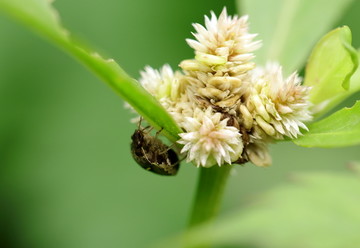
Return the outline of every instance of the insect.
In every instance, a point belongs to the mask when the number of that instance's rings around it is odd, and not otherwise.
[[[169,176],[176,175],[179,168],[180,161],[175,151],[168,146],[163,143],[157,136],[161,131],[157,132],[155,136],[151,136],[150,133],[149,127],[143,128],[140,125],[142,120],[140,120],[138,128],[131,137],[132,141],[131,146],[131,152],[134,159],[141,167],[156,174]]]

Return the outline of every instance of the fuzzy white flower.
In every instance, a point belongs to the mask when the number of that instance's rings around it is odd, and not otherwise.
[[[268,135],[276,139],[280,139],[286,136],[293,138],[301,134],[300,128],[307,130],[307,126],[303,123],[312,119],[309,109],[310,105],[308,98],[310,88],[301,85],[301,80],[296,73],[291,74],[288,78],[284,79],[281,66],[275,63],[269,63],[265,69],[258,67],[251,72],[251,87],[249,87],[249,95],[246,102],[246,107],[252,114],[252,118],[259,127]],[[243,106],[241,112],[246,112]]]
[[[231,164],[231,162],[235,161],[241,156],[243,149],[242,139],[238,129],[232,126],[227,126],[228,119],[222,119],[222,115],[219,113],[213,113],[211,108],[209,108],[204,111],[200,109],[195,109],[193,117],[185,117],[184,122],[180,124],[187,132],[179,134],[181,139],[177,142],[184,145],[181,152],[187,154],[187,161],[193,161],[198,166],[208,167],[212,166],[216,163],[220,166],[226,163]]]
[[[246,149],[246,153],[250,161],[257,166],[262,167],[267,167],[271,165],[272,161],[272,159],[269,153],[268,147],[266,143],[259,141],[261,142],[257,142],[249,144]]]
[[[195,103],[189,100],[188,94],[183,94],[176,100],[178,101],[173,101],[168,98],[164,98],[160,100],[160,102],[165,109],[169,112],[174,119],[179,124],[183,122],[185,117],[192,117],[194,113],[194,110],[196,107]]]
[[[184,76],[182,80],[188,85],[189,93],[194,99],[194,101],[201,105],[203,105],[206,107],[211,106],[216,109],[221,109],[226,112],[230,111],[230,110],[235,108],[238,104],[243,93],[242,82],[239,78],[235,77],[225,76],[215,76],[204,73],[199,72],[196,77],[188,76]]]
[[[166,98],[170,98],[172,100],[176,100],[180,96],[181,92],[179,80],[182,74],[178,71],[174,72],[168,64],[165,64],[159,71],[149,66],[146,66],[144,71],[140,72],[141,76],[139,81],[144,88],[151,94],[158,99]]]
[[[277,139],[282,139],[286,136],[294,138],[301,134],[301,129],[308,129],[304,123],[312,119],[309,109],[310,105],[308,98],[310,88],[301,85],[301,79],[295,73],[284,79],[281,66],[277,64],[269,64],[264,68],[258,67],[251,61],[254,57],[253,52],[260,47],[260,41],[253,41],[256,35],[248,33],[248,17],[228,16],[225,7],[218,18],[211,11],[211,18],[205,16],[205,25],[193,24],[196,31],[194,35],[196,40],[187,39],[187,43],[195,50],[195,58],[182,61],[179,66],[184,70],[174,72],[169,65],[165,65],[158,71],[148,66],[141,74],[140,84],[157,99],[183,130],[177,142],[183,145],[181,153],[186,154],[187,161],[203,167],[235,163],[243,164],[249,161],[258,166],[268,166],[272,163],[267,145]]]
[[[252,41],[256,34],[252,34],[248,33],[248,16],[243,16],[239,18],[238,16],[228,16],[227,13],[226,8],[224,8],[218,19],[214,13],[215,12],[211,12],[211,18],[205,16],[205,27],[196,23],[193,26],[197,32],[193,34],[196,40],[190,39],[185,40],[195,51],[195,60],[189,60],[183,61],[180,65],[183,69],[191,71],[202,71],[209,72],[213,71],[219,75],[227,74],[231,76],[242,74],[251,69],[254,68],[255,64],[249,61],[254,58],[252,52],[260,47],[260,41]]]

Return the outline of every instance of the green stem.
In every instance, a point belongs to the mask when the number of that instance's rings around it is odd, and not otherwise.
[[[224,165],[220,167],[216,166],[209,168],[201,168],[200,171],[198,186],[189,224],[189,228],[210,221],[214,219],[218,213],[220,207],[225,186],[231,167],[231,165]]]

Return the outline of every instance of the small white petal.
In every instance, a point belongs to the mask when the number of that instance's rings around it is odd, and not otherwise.
[[[230,163],[232,159],[236,160],[241,155],[243,144],[239,130],[231,126],[226,126],[227,120],[221,120],[221,114],[212,112],[212,108],[209,108],[204,111],[200,109],[195,109],[193,117],[184,118],[184,122],[183,126],[188,133],[180,133],[181,140],[177,142],[185,145],[182,150],[182,152],[187,152],[187,160],[192,161],[196,164],[206,167],[212,166],[212,163],[217,163],[220,167],[223,162]],[[196,123],[200,123],[200,125],[191,125],[191,123]],[[230,156],[230,152],[232,154],[239,153],[235,155]]]

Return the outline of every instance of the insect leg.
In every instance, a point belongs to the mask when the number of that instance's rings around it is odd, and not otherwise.
[[[155,137],[156,139],[161,132],[162,132],[163,128],[160,129],[160,130],[156,132]]]
[[[147,133],[152,132],[150,131],[154,128],[152,126],[148,126],[144,128],[143,127],[142,131],[148,130]]]
[[[184,156],[184,157],[180,159],[175,163],[171,166],[175,166],[179,164],[184,160],[186,159],[186,156]]]
[[[147,156],[145,151],[143,147],[141,147],[141,148],[143,152],[143,154],[146,160],[151,164],[152,163]]]
[[[168,147],[166,150],[158,154],[163,154],[168,152],[168,151],[172,149],[177,145],[174,143],[169,146]]]

